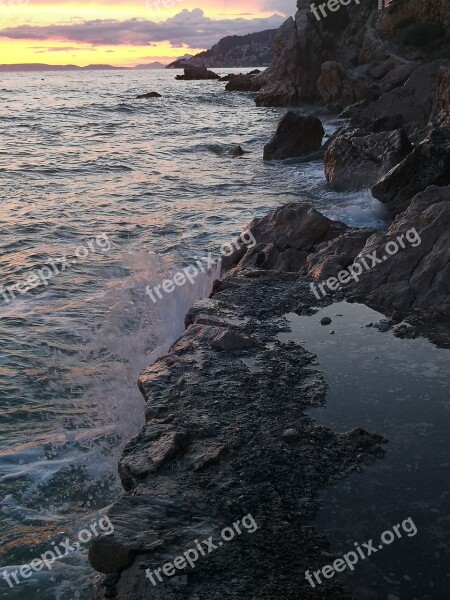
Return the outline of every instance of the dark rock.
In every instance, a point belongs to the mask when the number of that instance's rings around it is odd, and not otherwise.
[[[299,439],[300,435],[298,431],[296,429],[292,428],[284,431],[282,435],[282,439],[287,442],[295,442]]]
[[[370,266],[369,254],[374,254],[380,259],[386,255],[386,243],[395,242],[399,248],[398,252],[361,273],[358,281],[351,280],[348,286],[348,291],[354,299],[362,299],[372,307],[385,307],[395,310],[405,310],[418,309],[424,311],[438,311],[445,315],[450,315],[450,186],[444,187],[431,186],[423,192],[416,195],[405,212],[398,216],[385,233],[379,232],[369,238],[364,249],[356,260],[357,263],[365,256]],[[405,247],[401,249],[398,239],[401,235]]]
[[[350,128],[346,130],[337,137],[325,153],[325,159],[324,168],[327,181],[333,189],[340,191],[352,191],[371,186],[400,162],[411,152],[412,148],[404,129],[389,132],[375,133]]]
[[[220,76],[203,66],[186,66],[184,69],[184,75],[177,75],[176,78],[178,80],[219,80]]]
[[[136,96],[136,99],[156,98],[162,97],[162,95],[158,93],[153,91],[153,92],[146,93],[139,95]]]
[[[414,195],[424,190],[431,185],[444,186],[450,184],[450,127],[446,127],[432,130],[427,139],[421,143],[401,162],[381,179],[372,189],[373,196],[385,204],[392,214],[396,215],[406,209]]]
[[[114,539],[109,536],[101,536],[96,539],[89,549],[89,561],[92,567],[97,571],[105,574],[114,573],[119,573],[129,567],[133,563],[134,559],[133,553],[129,548],[117,543]]]
[[[329,317],[322,317],[320,322],[321,322],[322,325],[328,325],[332,323],[332,319]]]
[[[242,156],[246,153],[242,148],[240,145],[234,145],[236,146],[232,146],[228,151],[228,154],[231,156],[237,157]]]
[[[350,76],[343,68],[340,64],[334,61],[327,61],[321,65],[321,74],[317,81],[317,90],[323,102],[337,109],[341,109],[359,102],[373,100],[373,95],[365,82],[355,77]]]
[[[339,116],[339,118],[354,118],[359,115],[364,108],[369,105],[369,100],[365,99],[348,106],[345,110],[343,110]]]
[[[251,248],[244,245],[229,257],[224,267],[234,273],[252,269],[284,271],[298,271],[305,266],[308,254],[319,250],[321,244],[325,244],[346,232],[349,228],[342,223],[329,220],[309,205],[303,204],[290,203],[281,207],[261,218],[253,220],[247,230],[254,238],[257,244]]]
[[[275,134],[271,141],[264,148],[264,160],[278,160],[307,154],[315,151],[320,148],[324,134],[324,130],[321,122],[318,118],[309,116],[307,117],[290,111],[283,116],[280,121]]]
[[[253,75],[249,74],[241,74],[231,78],[225,87],[226,91],[253,92],[255,92],[259,90],[261,86],[261,82]]]

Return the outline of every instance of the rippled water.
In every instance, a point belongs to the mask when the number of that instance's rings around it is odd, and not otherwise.
[[[174,72],[106,72],[3,74],[0,90],[0,266],[2,289],[21,282],[37,270],[66,256],[68,265],[63,271],[56,265],[48,283],[23,294],[0,296],[0,454],[2,566],[8,568],[28,562],[67,536],[75,537],[119,491],[115,468],[121,447],[143,422],[143,402],[136,386],[137,374],[182,332],[184,314],[193,301],[209,292],[212,276],[199,277],[194,285],[185,285],[154,306],[145,293],[145,286],[158,284],[172,265],[191,263],[193,255],[203,256],[233,238],[252,217],[286,201],[306,199],[329,215],[353,225],[382,225],[383,212],[368,192],[337,195],[326,190],[320,162],[297,166],[262,162],[262,147],[270,138],[282,110],[255,107],[250,94],[227,94],[218,82],[176,82]],[[78,552],[11,588],[0,578],[0,598],[90,598],[94,575],[87,565],[85,553]],[[225,155],[230,144],[241,144],[249,153],[236,160]],[[135,94],[155,90],[164,96],[158,100],[135,100]],[[327,132],[334,131],[336,123],[325,119]]]

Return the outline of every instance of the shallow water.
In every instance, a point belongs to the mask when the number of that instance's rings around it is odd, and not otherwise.
[[[53,274],[47,282],[26,293],[0,297],[0,454],[2,566],[25,564],[52,546],[50,542],[76,535],[118,494],[117,461],[122,446],[143,424],[143,402],[136,385],[138,372],[169,347],[183,329],[184,315],[195,300],[209,294],[214,274],[200,275],[193,285],[184,285],[154,305],[144,291],[162,281],[170,269],[193,263],[193,256],[217,253],[221,243],[231,241],[252,218],[284,202],[307,200],[334,218],[340,218],[353,225],[382,227],[384,213],[369,192],[338,194],[327,191],[320,162],[298,165],[262,162],[262,148],[273,132],[282,110],[255,107],[250,94],[226,94],[220,82],[175,82],[175,72],[109,72],[3,73],[0,94],[0,278],[4,290],[67,254],[68,267]],[[0,597],[27,598],[38,593],[40,598],[91,597],[89,577],[93,577],[82,551],[10,589],[0,578]],[[249,154],[236,160],[225,155],[230,144],[241,144]],[[158,100],[135,100],[136,94],[155,89],[164,96]],[[326,129],[330,134],[338,124],[324,117]]]
[[[384,445],[385,457],[324,491],[321,497],[323,506],[314,524],[320,530],[330,535],[332,552],[339,556],[353,550],[355,542],[362,543],[373,539],[376,550],[382,533],[411,517],[418,533],[410,537],[406,534],[356,565],[353,573],[347,570],[334,575],[361,600],[441,600],[447,596],[450,583],[449,549],[450,543],[450,493],[447,486],[450,469],[450,439],[448,435],[450,412],[449,386],[450,380],[449,350],[437,348],[424,339],[402,340],[365,325],[378,322],[384,316],[362,305],[340,302],[323,309],[312,316],[287,315],[292,333],[281,334],[280,339],[297,341],[318,355],[318,368],[323,371],[329,387],[326,406],[309,412],[320,423],[341,432],[358,427],[384,435],[390,442]],[[324,315],[332,318],[331,325],[323,326],[319,322]]]

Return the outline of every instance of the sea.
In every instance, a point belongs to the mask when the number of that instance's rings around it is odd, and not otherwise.
[[[210,253],[218,258],[221,245],[233,241],[251,220],[286,202],[307,201],[324,214],[353,226],[386,227],[386,214],[368,190],[356,193],[336,193],[327,188],[322,163],[264,162],[261,155],[286,109],[256,107],[251,93],[227,93],[221,81],[176,81],[174,70],[142,71],[138,70],[1,73],[0,92],[0,584],[0,599],[90,599],[99,577],[88,564],[86,543],[54,561],[50,566],[16,581],[7,575],[68,539],[70,543],[79,539],[79,532],[89,528],[121,491],[116,465],[122,448],[144,423],[144,403],[136,385],[139,372],[167,350],[184,330],[184,315],[195,300],[207,296],[218,273],[213,268],[154,302],[145,291]],[[328,136],[343,123],[322,109],[305,106],[298,111],[320,115]],[[246,151],[242,158],[228,155],[229,147],[238,144]],[[163,97],[139,100],[137,94],[156,91]],[[220,74],[250,70],[218,69]]]

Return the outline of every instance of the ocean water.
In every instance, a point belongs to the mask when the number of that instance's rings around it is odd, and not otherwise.
[[[219,82],[177,82],[174,71],[134,72],[6,73],[0,85],[0,386],[0,505],[1,573],[15,570],[67,538],[76,540],[79,531],[95,521],[120,490],[116,471],[121,448],[143,423],[143,402],[136,385],[138,372],[168,348],[183,330],[184,313],[195,300],[208,294],[216,273],[204,273],[154,305],[144,290],[160,283],[166,275],[210,253],[217,257],[220,244],[233,240],[250,220],[287,201],[308,201],[326,214],[356,226],[383,227],[384,212],[368,191],[352,194],[336,194],[326,189],[321,162],[299,165],[262,162],[262,147],[270,138],[283,109],[255,108],[251,94],[228,94]],[[85,546],[12,587],[0,576],[0,599],[90,598],[97,576],[87,564]],[[241,144],[248,154],[239,159],[226,155],[231,144]],[[135,100],[136,94],[154,90],[163,94],[161,99]],[[25,292],[25,281],[39,272],[42,284]],[[323,114],[327,134],[340,124]],[[22,293],[10,287],[22,283]]]

